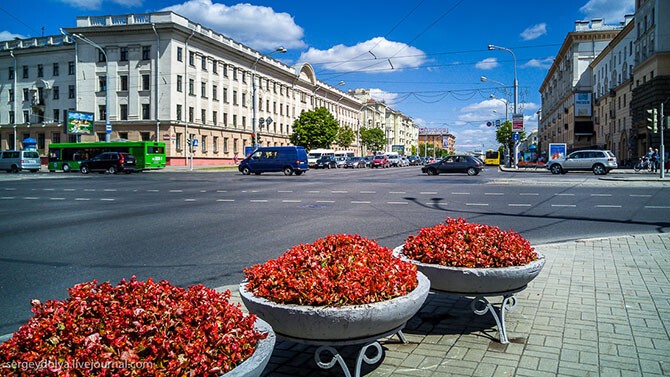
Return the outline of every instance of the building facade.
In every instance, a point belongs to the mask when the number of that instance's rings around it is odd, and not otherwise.
[[[342,126],[349,126],[357,135],[365,117],[362,100],[318,80],[311,65],[290,66],[261,53],[214,31],[172,12],[157,12],[152,14],[78,17],[76,27],[66,29],[58,36],[0,42],[0,149],[21,148],[20,141],[30,137],[38,139],[38,149],[44,157],[49,143],[69,141],[104,141],[106,137],[116,139],[165,141],[168,165],[187,165],[189,157],[198,165],[230,163],[236,155],[240,157],[252,143],[254,130],[262,147],[288,145],[293,123],[301,113],[319,107],[326,107]],[[68,110],[91,112],[95,117],[95,134],[78,136],[63,133],[63,124]],[[348,149],[363,152],[357,139]],[[187,140],[198,139],[198,146],[190,148]],[[111,123],[111,134],[107,137],[106,122]],[[380,118],[382,127],[387,124],[385,118]]]

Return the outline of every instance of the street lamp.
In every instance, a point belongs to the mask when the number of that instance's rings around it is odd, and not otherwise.
[[[496,97],[495,95],[491,94],[489,97],[490,99],[494,99],[503,102],[505,105],[505,121],[508,121],[508,106],[509,104],[507,100],[504,100]]]
[[[518,106],[518,85],[517,74],[516,61],[516,57],[513,51],[507,48],[489,44],[488,46],[488,50],[501,50],[506,51],[512,54],[514,65],[514,106],[513,110],[514,110],[513,116],[517,114]],[[518,142],[515,141],[514,146],[514,166],[518,169],[518,159],[517,154],[518,146]]]
[[[17,144],[17,115],[18,117],[17,110],[17,74],[18,76],[17,67],[17,60],[13,50],[10,50],[10,54],[13,59],[13,88],[12,86],[13,94],[13,112],[14,116],[13,123],[13,149],[18,149]]]
[[[110,81],[109,68],[109,61],[108,57],[104,48],[82,35],[75,33],[73,36],[100,50],[104,57],[106,66],[105,91],[105,142],[110,142],[110,134],[107,129],[107,126],[111,128],[111,124],[109,120],[109,102],[110,104],[109,95],[109,85]]]
[[[480,81],[483,82],[487,82],[489,81],[495,83],[504,87],[507,86],[501,82],[491,79],[490,79],[485,76],[480,76]]]
[[[257,116],[257,98],[256,90],[257,92],[256,79],[256,67],[260,59],[265,55],[260,55],[255,61],[251,67],[252,71],[252,102],[253,116],[252,133],[253,137],[252,141],[254,150],[258,147],[258,143],[257,124],[258,123]],[[285,48],[280,46],[276,50],[272,52],[267,55],[268,57],[276,53],[286,53],[287,51]]]

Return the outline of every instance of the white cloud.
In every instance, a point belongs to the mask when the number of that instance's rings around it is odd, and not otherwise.
[[[527,41],[536,39],[544,35],[546,35],[547,31],[546,27],[546,23],[542,23],[526,28],[520,35],[523,40]]]
[[[353,46],[337,45],[325,50],[320,50],[312,48],[301,54],[299,61],[321,66],[326,69],[339,72],[366,71],[374,72],[378,71],[387,72],[392,69],[398,70],[417,67],[424,63],[427,55],[422,51],[416,48],[400,42],[389,41],[382,37],[377,37]]]
[[[482,70],[488,70],[493,69],[499,66],[497,59],[498,58],[487,58],[475,64],[475,67]]]
[[[552,66],[554,59],[554,57],[546,57],[548,58],[540,59],[533,59],[529,60],[526,64],[521,65],[522,68],[528,67],[535,68],[548,69]]]
[[[384,101],[386,104],[393,105],[398,96],[398,94],[396,93],[385,92],[384,90],[376,88],[371,88],[370,90],[369,88],[369,93],[372,98],[379,101]]]
[[[635,2],[632,0],[590,0],[580,8],[580,12],[589,18],[603,18],[607,24],[615,24],[623,21],[626,14],[633,14],[635,9]]]
[[[230,6],[218,3],[214,3],[210,0],[189,0],[184,3],[167,7],[162,10],[170,10],[213,29],[237,41],[259,50],[273,50],[280,46],[290,49],[297,48],[305,48],[305,44],[301,39],[304,35],[304,29],[297,25],[290,14],[276,12],[270,7],[252,5],[247,3],[241,3]],[[268,20],[262,23],[261,20]]]
[[[81,9],[92,10],[97,10],[102,8],[104,2],[110,3],[114,3],[118,5],[129,7],[134,7],[141,6],[144,0],[111,0],[107,1],[103,0],[60,0],[61,2],[71,6],[75,8]]]
[[[0,41],[5,41],[14,40],[15,38],[24,39],[29,37],[27,37],[19,34],[15,34],[8,31],[1,31],[0,34]]]

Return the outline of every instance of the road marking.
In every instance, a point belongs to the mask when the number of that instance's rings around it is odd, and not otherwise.
[[[570,193],[557,193],[553,195],[557,196],[573,196],[576,194]]]
[[[97,190],[93,189],[84,189],[85,192],[94,192]]]
[[[623,206],[619,205],[597,205],[594,207],[601,208],[620,208]]]
[[[599,197],[610,197],[613,195],[611,194],[590,194],[590,196]]]
[[[37,200],[40,198],[36,197],[24,197],[24,200]]]
[[[321,192],[317,190],[314,190],[310,191],[306,191],[309,193],[319,193]]]
[[[240,192],[245,193],[249,192],[252,193],[256,193],[260,191],[256,190],[243,190]]]
[[[291,193],[294,191],[292,190],[279,190],[276,192],[281,193]]]
[[[435,206],[446,205],[449,203],[445,202],[428,202],[423,204],[428,205],[433,205]]]
[[[116,189],[105,189],[102,191],[109,192],[115,192],[118,190]]]
[[[16,188],[4,188],[5,191],[16,191]]]
[[[387,202],[387,204],[394,205],[406,205],[409,203],[407,202],[397,202],[389,201],[391,202]]]
[[[376,194],[376,191],[361,191],[358,193],[363,194]]]
[[[335,203],[335,201],[331,200],[317,200],[316,203]]]
[[[553,204],[550,206],[555,207],[576,207],[576,205],[566,204],[565,205],[561,204]]]
[[[196,199],[188,198],[183,200],[186,202],[192,202],[196,201]]]
[[[250,202],[255,203],[266,203],[269,201],[267,200],[250,200]]]
[[[511,203],[507,205],[511,207],[531,207],[531,204],[521,203]]]
[[[500,193],[495,192],[491,193],[484,193],[484,195],[504,195],[504,193]]]
[[[15,199],[15,197],[0,197],[0,199],[10,200]]]
[[[332,191],[330,192],[334,194],[339,193],[348,193],[348,191],[342,190],[338,190],[334,191]]]
[[[41,190],[46,191],[55,191],[55,189],[53,188],[44,188]]]
[[[486,203],[465,203],[466,206],[487,206],[490,204]]]
[[[71,192],[76,191],[76,189],[65,189],[62,191],[66,191]]]
[[[670,209],[670,206],[646,206],[643,208],[652,209]]]
[[[519,193],[520,196],[539,196],[539,193]]]
[[[75,201],[88,201],[91,199],[89,198],[75,198]]]
[[[282,203],[299,203],[303,201],[300,200],[282,200]]]
[[[403,191],[393,191],[389,192],[389,194],[404,194],[407,192]]]
[[[629,194],[629,196],[634,197],[650,197],[653,195],[645,194]]]
[[[368,201],[352,201],[349,203],[354,204],[369,204],[372,202]]]
[[[204,190],[200,190],[200,193],[205,193],[208,191]]]
[[[99,200],[104,201],[115,201],[115,199],[113,198],[102,198]]]
[[[53,197],[49,198],[49,200],[65,200],[65,198],[61,197]]]
[[[145,191],[149,192],[160,192],[160,190],[154,189],[150,189]]]
[[[226,190],[218,190],[215,192],[220,193],[225,193],[228,191]]]
[[[452,195],[470,195],[470,193],[468,192],[451,192]]]
[[[438,193],[436,192],[430,191],[432,192],[421,192],[418,194],[425,195],[435,195]]]
[[[232,199],[218,199],[215,201],[220,202],[233,202],[236,200]]]
[[[169,192],[174,193],[183,192],[183,190],[169,190]]]

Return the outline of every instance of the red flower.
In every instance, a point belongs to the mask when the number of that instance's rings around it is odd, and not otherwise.
[[[146,282],[137,282],[134,276],[130,281],[123,280],[115,287],[107,282],[98,285],[96,281],[79,284],[68,290],[70,297],[63,301],[52,300],[42,304],[36,300],[32,301],[34,316],[0,347],[0,375],[5,376],[205,376],[218,376],[230,370],[252,355],[259,340],[267,336],[254,330],[255,316],[243,314],[237,305],[229,304],[230,292],[219,293],[199,284],[186,289],[170,285],[166,280],[156,283],[150,279]]]
[[[537,255],[527,240],[517,233],[510,230],[506,232],[502,231],[497,227],[480,224],[467,223],[465,219],[460,218],[456,219],[447,218],[444,224],[439,224],[429,228],[422,228],[417,235],[408,236],[403,247],[403,254],[410,258],[423,263],[434,264],[456,267],[469,267],[482,268],[520,266],[527,264],[537,259]]]
[[[279,303],[284,303],[319,306],[338,306],[362,304],[383,301],[407,294],[416,288],[418,284],[416,266],[393,257],[391,250],[358,235],[329,235],[310,244],[302,244],[295,246],[276,259],[245,269],[245,276],[248,282],[246,288],[255,295]]]

